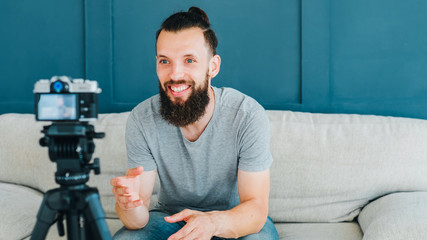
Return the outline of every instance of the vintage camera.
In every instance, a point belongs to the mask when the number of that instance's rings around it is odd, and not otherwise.
[[[35,105],[36,121],[74,121],[83,122],[94,121],[97,119],[98,111],[98,99],[97,95],[101,92],[97,82],[83,79],[72,79],[66,76],[54,76],[50,79],[42,79],[36,82],[34,89],[35,99]]]

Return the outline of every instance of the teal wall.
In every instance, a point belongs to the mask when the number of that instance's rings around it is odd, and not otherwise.
[[[221,72],[213,81],[213,85],[233,87],[255,98],[267,109],[302,111],[330,113],[352,113],[410,117],[427,119],[427,0],[270,0],[256,1],[252,0],[180,1],[167,0],[157,1],[128,0],[124,1],[92,0],[1,0],[0,7],[0,112],[33,113],[33,85],[39,78],[49,78],[53,75],[66,75],[77,78],[85,78],[98,81],[103,91],[100,97],[100,112],[118,112],[131,110],[136,104],[157,93],[157,79],[155,71],[155,33],[164,18],[174,12],[187,9],[194,4],[207,12],[219,39],[218,53],[222,56]]]

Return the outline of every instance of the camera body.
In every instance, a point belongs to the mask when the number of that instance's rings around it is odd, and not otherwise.
[[[34,88],[36,121],[83,122],[96,121],[98,114],[98,95],[101,91],[96,81],[80,79],[72,79],[66,76],[54,76],[50,79],[42,79],[36,82]]]

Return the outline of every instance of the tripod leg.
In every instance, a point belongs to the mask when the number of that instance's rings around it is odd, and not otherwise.
[[[79,226],[79,215],[76,211],[72,210],[68,210],[66,218],[67,222],[67,236],[68,240],[79,240],[81,232]]]
[[[100,202],[99,196],[96,190],[90,194],[85,198],[88,204],[84,211],[84,215],[86,222],[87,220],[88,228],[85,229],[92,234],[96,234],[93,236],[97,239],[109,240],[112,239],[107,225],[105,221],[105,215]]]
[[[34,228],[31,236],[31,240],[40,240],[45,239],[47,234],[50,227],[54,222],[55,220],[56,210],[49,207],[47,203],[48,203],[49,193],[46,193],[44,197],[40,208],[37,215],[37,221]]]

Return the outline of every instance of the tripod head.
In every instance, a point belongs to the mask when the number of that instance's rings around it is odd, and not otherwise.
[[[45,136],[39,140],[41,146],[48,147],[50,160],[57,163],[57,171],[55,174],[55,181],[62,186],[72,186],[85,184],[89,179],[89,174],[90,170],[94,170],[95,174],[100,174],[100,168],[99,159],[95,158],[93,163],[89,163],[95,150],[94,138],[103,138],[106,134],[94,132],[94,126],[84,122],[58,122],[44,127],[42,131],[41,131]]]

